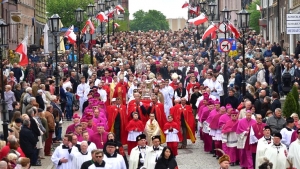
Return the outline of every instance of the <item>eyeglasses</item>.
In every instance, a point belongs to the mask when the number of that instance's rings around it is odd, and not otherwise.
[[[96,158],[102,158],[104,156],[96,156]]]

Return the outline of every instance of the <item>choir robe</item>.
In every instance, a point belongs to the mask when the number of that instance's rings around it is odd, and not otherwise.
[[[139,116],[139,118],[143,123],[144,124],[146,123],[149,118],[147,112],[146,107],[145,109],[144,105],[137,105],[136,101],[135,100],[131,100],[128,104],[128,114],[127,112],[128,117],[128,121],[132,120],[133,119],[132,114],[133,112],[137,112]]]
[[[112,155],[110,155],[106,153],[104,155],[103,161],[104,161],[111,166],[113,167],[110,169],[127,169],[123,156],[119,154],[115,153]]]
[[[109,164],[108,164],[104,161],[103,160],[101,164],[95,163],[94,163],[87,168],[89,169],[115,169]]]
[[[91,142],[95,143],[95,144],[98,150],[99,149],[103,149],[104,145],[107,141],[107,137],[108,133],[106,132],[101,133],[103,134],[96,133],[91,136],[90,139]]]
[[[220,129],[221,131],[224,125],[225,125],[227,121],[231,120],[231,116],[230,115],[226,113],[226,114],[221,115],[221,117],[219,119],[218,125]],[[228,153],[227,148],[227,147],[226,143],[222,143],[222,149],[225,153],[226,155]]]
[[[212,137],[212,140],[214,140],[215,148],[218,149],[222,149],[222,134],[221,127],[218,125],[220,117],[223,115],[219,113],[217,113],[212,119],[209,125],[210,131],[209,135],[213,136]],[[216,155],[219,157],[223,156],[222,155],[222,153],[218,151],[217,150]]]
[[[77,140],[80,142],[84,141],[83,140],[83,139],[82,135],[75,132],[73,134],[77,136]]]
[[[97,128],[96,124],[91,123],[93,124],[89,126],[88,124],[87,128],[91,130],[95,133],[97,132]],[[104,127],[105,129],[105,126]]]
[[[66,130],[66,134],[71,133],[73,133],[75,130],[75,126],[78,125],[74,123],[74,124],[69,125]]]
[[[82,83],[78,85],[76,93],[79,97],[80,109],[81,113],[83,111],[82,108],[84,102],[88,99],[87,96],[90,90],[90,86],[89,85],[85,83],[83,85]]]
[[[289,148],[288,157],[287,157],[289,161],[293,164],[293,168],[300,169],[300,158],[299,154],[300,150],[300,140],[298,139],[296,140],[290,144]]]
[[[163,130],[166,135],[166,139],[167,145],[172,151],[175,157],[176,156],[178,155],[178,148],[179,136],[181,135],[180,130],[180,128],[177,122],[171,121],[172,122],[167,122],[164,126]],[[170,129],[170,128],[172,128],[171,132]]]
[[[88,150],[87,148],[88,152],[92,152],[90,151],[97,149],[96,144],[90,141],[86,141],[88,142]]]
[[[128,120],[126,112],[126,106],[124,105],[118,105],[120,106],[114,105],[112,105],[107,107],[108,112],[108,131],[112,132],[116,134],[116,140],[121,142],[123,145],[127,144],[127,134],[126,129],[125,131],[128,121]]]
[[[273,162],[273,168],[271,169],[283,169],[287,168],[288,164],[287,163],[287,158],[288,152],[286,146],[284,144],[280,144],[280,146],[275,146],[274,143],[271,143],[267,148],[264,155],[272,164]],[[297,155],[299,155],[299,152],[297,152]]]
[[[204,151],[206,152],[210,152],[212,149],[212,138],[209,134],[209,123],[206,122],[206,121],[208,117],[211,112],[211,110],[203,108],[205,109],[202,110],[206,110],[202,112],[201,117],[199,117],[200,122],[202,123],[202,128],[203,126],[202,131],[203,133],[202,134],[204,145]]]
[[[125,82],[119,82],[115,87],[113,95],[114,98],[121,98],[123,106],[124,105],[126,105],[126,97],[128,86],[129,85]]]
[[[146,136],[147,144],[150,146],[152,146],[152,137],[157,135],[161,135],[162,132],[160,127],[158,123],[155,119],[153,120],[149,119],[146,124],[145,127],[144,133]],[[164,141],[163,143],[165,142],[165,138],[164,137]]]
[[[256,121],[252,119],[248,119],[244,118],[240,120],[239,121],[236,132],[238,136],[238,141],[237,148],[240,149],[240,155],[246,158],[241,158],[240,161],[240,166],[243,167],[247,167],[250,169],[252,169],[253,168],[252,153],[250,149],[249,135],[251,126],[256,123]]]
[[[56,169],[70,169],[72,166],[72,158],[70,154],[73,150],[74,149],[76,149],[76,147],[72,147],[70,150],[69,148],[64,146],[65,145],[61,145],[57,147],[51,157],[51,160],[54,164]],[[63,158],[68,159],[68,162],[66,163],[60,163],[59,160]]]
[[[127,142],[128,144],[128,155],[130,155],[131,151],[132,148],[136,146],[136,137],[140,135],[144,130],[145,127],[142,121],[140,120],[134,120],[134,119],[130,121],[129,122],[127,125],[125,130],[128,132]]]
[[[252,153],[256,153],[257,145],[257,141],[261,138],[263,137],[263,133],[264,127],[267,125],[264,123],[256,123],[252,125],[250,129],[250,135],[249,133],[250,137],[249,135],[250,139],[249,137],[250,148]]]
[[[154,169],[156,164],[156,162],[161,154],[164,147],[160,146],[158,146],[154,151],[154,147],[152,146],[146,153],[145,161],[144,166],[145,167],[148,169]]]
[[[90,137],[95,133],[97,133],[92,130],[93,129],[88,128],[84,128],[86,129],[82,129],[82,131],[87,131]]]
[[[131,150],[129,162],[129,169],[137,169],[139,164],[140,164],[141,160],[143,165],[145,162],[146,152],[149,151],[150,151],[150,147],[148,146],[145,147],[145,149],[142,149],[138,146],[135,147]]]
[[[195,135],[195,119],[192,111],[192,107],[188,105],[183,106],[180,104],[176,105],[175,106],[177,108],[172,109],[172,112],[170,112],[175,122],[180,126],[184,125],[182,124],[181,123],[181,118],[183,114],[185,124],[187,128],[187,139],[191,139],[192,143],[195,143],[196,140]],[[179,137],[180,141],[182,140],[182,136],[180,133]]]
[[[113,97],[114,99],[114,95],[115,87],[118,82],[114,82],[113,80],[112,84],[111,82],[109,88],[110,86],[110,93],[109,91],[110,95],[107,95],[111,97],[110,98],[111,101]]]
[[[236,133],[236,129],[238,122],[239,124],[238,120],[235,121],[231,120],[230,120],[223,126],[222,131],[222,142],[226,144],[226,154],[228,154],[231,160],[231,162],[237,162],[238,160],[237,142],[238,139]]]
[[[167,117],[168,117],[170,113],[170,109],[173,105],[173,100],[172,100],[174,95],[174,91],[172,87],[168,86],[164,87],[166,88],[160,89],[161,94],[162,93],[164,97],[164,109],[166,116]]]
[[[77,169],[81,168],[81,167],[84,162],[92,159],[91,153],[89,152],[88,152],[85,154],[81,152],[73,151],[75,152],[71,152],[70,156],[72,157],[72,167],[73,169]]]
[[[266,162],[264,161],[265,153],[265,152],[268,146],[273,143],[273,139],[270,135],[270,139],[267,140],[265,137],[260,138],[257,143],[256,159],[254,160],[256,160],[255,169],[260,169],[258,168],[262,163]]]

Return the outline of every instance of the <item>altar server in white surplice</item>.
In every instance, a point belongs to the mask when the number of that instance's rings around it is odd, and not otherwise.
[[[150,147],[146,145],[146,135],[144,134],[139,134],[141,135],[137,136],[136,141],[138,145],[131,150],[129,164],[129,169],[139,169],[143,167],[141,166],[144,166],[145,159],[146,155],[146,152],[150,150]]]
[[[292,168],[300,169],[300,154],[299,156],[300,148],[300,129],[297,130],[298,137],[295,141],[290,144],[288,156],[288,161],[292,164]]]
[[[269,145],[273,143],[273,139],[271,135],[271,128],[269,126],[265,126],[263,132],[264,136],[258,140],[257,144],[256,157],[255,169],[258,169],[260,165],[264,163],[265,162],[264,159],[264,155],[266,150]]]
[[[103,160],[104,156],[104,155],[103,151],[99,151],[99,150],[95,152],[96,161],[87,168],[90,169],[117,169],[119,168],[114,168],[109,164]]]
[[[113,141],[108,141],[107,144],[106,148],[106,152],[103,159],[104,160],[106,164],[108,164],[112,166],[112,169],[127,169],[126,164],[124,160],[123,156],[117,153],[116,152],[116,143],[112,142]]]
[[[72,168],[79,168],[77,169],[81,168],[81,165],[86,161],[88,161],[92,159],[91,153],[87,151],[88,147],[88,143],[86,141],[82,141],[80,145],[80,151],[76,152],[76,151],[71,152],[71,154],[70,154],[72,158]]]
[[[92,152],[93,150],[97,149],[96,145],[94,145],[96,144],[90,141],[89,140],[90,137],[88,132],[87,131],[83,131],[82,134],[83,140],[87,142],[88,144],[87,152],[88,150],[88,152]]]
[[[157,161],[162,152],[163,148],[161,145],[160,147],[161,139],[160,135],[156,135],[151,138],[152,140],[152,144],[153,144],[150,148],[146,153],[145,161],[144,166],[145,167],[148,169],[154,169]]]
[[[51,155],[51,160],[54,164],[56,169],[70,169],[72,166],[72,159],[70,154],[74,148],[78,149],[77,148],[72,146],[71,139],[72,141],[72,136],[65,136],[63,139],[63,144],[57,147],[54,152],[52,156]]]
[[[80,78],[81,84],[78,85],[76,94],[79,96],[79,100],[80,106],[79,104],[80,108],[80,112],[84,111],[82,109],[83,103],[87,100],[87,96],[90,90],[90,86],[86,83],[85,82],[85,77],[82,77]]]

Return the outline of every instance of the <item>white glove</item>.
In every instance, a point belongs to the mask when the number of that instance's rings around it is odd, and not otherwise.
[[[144,105],[142,104],[144,103],[140,102],[140,106]]]

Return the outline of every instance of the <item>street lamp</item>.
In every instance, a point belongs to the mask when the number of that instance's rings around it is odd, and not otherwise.
[[[112,26],[113,34],[112,34],[114,37],[115,29],[115,25],[114,27],[115,21],[115,5],[114,0],[112,0],[111,6],[113,10],[113,21]]]
[[[111,5],[111,0],[105,0],[105,6],[109,14],[110,11]],[[108,28],[107,36],[108,44],[110,42],[110,38],[109,25],[109,18],[108,16],[108,20],[107,24],[108,22],[107,30]]]
[[[88,18],[89,16],[91,21],[92,21],[92,17],[94,16],[94,11],[95,5],[91,4],[90,3],[87,7]],[[93,50],[91,45],[90,50],[90,61],[93,66]],[[90,31],[90,43],[88,44],[92,45],[92,35]]]
[[[6,109],[6,105],[4,93],[5,87],[3,76],[4,76],[3,73],[4,66],[3,63],[3,47],[8,46],[8,36],[7,38],[8,32],[9,24],[7,24],[2,20],[0,20],[0,30],[1,35],[0,54],[1,72],[2,72],[1,75],[1,100],[2,106],[3,124],[3,130],[4,140],[7,141],[8,133],[8,124],[9,124],[8,120],[8,115]]]
[[[245,73],[245,33],[246,31],[249,27],[250,13],[246,10],[243,8],[242,10],[237,13],[238,17],[238,26],[242,31],[243,36],[242,37],[243,48],[242,52],[243,56],[243,66],[242,83],[242,88],[243,96],[247,95],[246,94],[246,90]]]
[[[228,74],[228,70],[227,66],[228,68],[227,58],[226,51],[225,53],[224,70],[223,69],[224,79],[223,87],[224,93],[224,98],[226,98],[228,94],[228,88],[227,88],[229,76]],[[223,22],[225,26],[225,30],[224,32],[225,36],[224,38],[226,41],[227,37],[227,26],[229,19],[230,21],[231,15],[230,17],[231,10],[227,9],[226,5],[225,8],[221,11],[223,18]]]
[[[59,77],[58,62],[57,64],[58,60],[58,53],[57,49],[59,45],[57,38],[59,36],[60,30],[60,19],[61,19],[58,14],[54,14],[50,19],[51,23],[51,31],[54,36],[55,55],[55,62],[56,62],[54,74],[55,76],[55,80],[56,84],[55,89],[55,94],[58,95],[59,95]]]
[[[104,12],[105,10],[105,0],[99,0],[97,6],[98,4],[98,12]],[[103,34],[103,24],[104,23],[100,22],[100,29],[101,37]]]
[[[78,52],[77,57],[77,79],[79,82],[79,72],[81,69],[81,63],[79,61],[81,57],[80,49],[81,39],[81,33],[80,28],[81,24],[83,21],[83,16],[84,10],[80,8],[77,8],[75,11],[75,19],[78,24],[78,28],[79,32],[78,30],[77,45],[77,54]]]
[[[214,21],[214,17],[216,13],[216,9],[217,3],[216,5],[214,1],[213,1],[209,3],[208,6],[209,11],[208,14],[211,18],[212,23]],[[214,42],[212,38],[211,41],[212,45],[211,52],[211,63],[213,66],[214,62],[215,57],[214,59],[214,53],[215,51],[213,47],[214,46]]]

